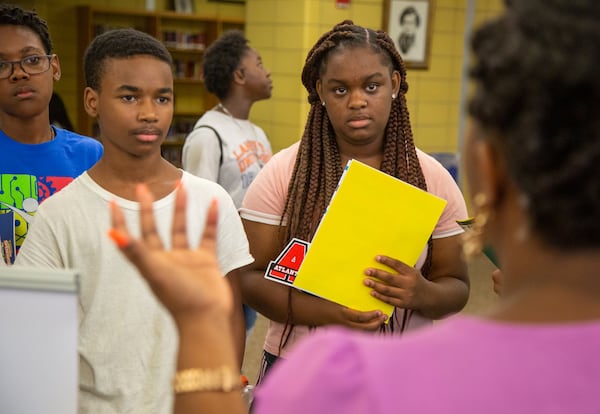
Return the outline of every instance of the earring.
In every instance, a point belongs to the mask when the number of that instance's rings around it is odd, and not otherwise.
[[[322,101],[322,106],[325,107],[325,105],[326,105],[324,101]]]
[[[462,247],[463,253],[467,261],[470,260],[481,252],[483,247],[483,237],[484,229],[488,222],[491,213],[490,208],[487,204],[487,199],[484,193],[478,193],[473,200],[477,212],[475,216],[466,227],[463,237],[463,242]]]
[[[393,100],[396,99],[396,94],[392,94],[392,98]]]

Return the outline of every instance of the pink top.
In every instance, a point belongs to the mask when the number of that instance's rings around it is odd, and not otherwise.
[[[302,413],[320,414],[345,413],[390,414],[394,413],[528,414],[533,413],[556,414],[574,413],[583,414],[600,413],[600,405],[597,394],[600,381],[600,321],[563,324],[524,324],[507,323],[462,316],[455,316],[434,326],[398,338],[377,336],[335,328],[322,329],[298,345],[286,360],[278,362],[258,388],[253,413],[258,414],[283,413],[289,414]]]
[[[241,217],[247,220],[275,226],[279,226],[299,146],[298,142],[275,154],[263,168],[250,186],[243,201],[240,210]],[[461,192],[451,175],[440,163],[431,156],[417,149],[417,154],[427,183],[428,191],[444,199],[448,202],[433,232],[432,238],[441,238],[453,236],[463,232],[455,221],[467,218],[466,206]],[[276,355],[280,355],[279,347],[284,329],[284,325],[270,320],[264,347],[267,352]],[[295,326],[280,356],[285,356],[288,349],[299,339],[308,333],[309,328],[304,326]],[[416,312],[413,312],[406,329],[412,329],[430,324],[431,320],[425,318]],[[396,325],[387,324],[386,328],[399,332],[404,310],[398,308],[393,319]],[[421,268],[426,258],[426,249],[417,262],[417,268]]]

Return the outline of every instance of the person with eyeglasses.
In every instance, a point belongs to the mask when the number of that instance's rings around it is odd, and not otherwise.
[[[0,100],[0,238],[1,250],[0,259],[6,263],[12,264],[27,234],[39,204],[50,196],[63,188],[75,178],[95,164],[104,151],[99,141],[50,125],[49,105],[53,91],[53,84],[61,78],[61,70],[58,56],[52,53],[52,44],[47,23],[35,11],[28,11],[15,5],[0,4]]]

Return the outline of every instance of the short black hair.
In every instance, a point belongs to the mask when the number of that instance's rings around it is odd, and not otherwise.
[[[248,45],[249,42],[240,30],[229,30],[222,35],[219,39],[212,43],[206,51],[203,62],[203,77],[205,86],[208,91],[214,94],[220,99],[226,98],[230,90],[234,72],[239,67],[242,57],[251,49]]]
[[[52,54],[52,43],[47,22],[38,15],[35,10],[28,11],[18,6],[10,4],[0,4],[0,25],[6,25],[23,26],[29,28],[38,35],[43,45],[47,55]]]
[[[600,246],[600,77],[598,71],[600,64],[600,2],[596,0],[509,0],[504,15],[485,24],[476,31],[472,40],[475,62],[470,72],[476,87],[469,105],[470,115],[485,129],[496,133],[484,135],[481,139],[493,139],[502,152],[508,170],[521,194],[523,205],[527,208],[532,230],[549,245],[568,250]]]
[[[84,70],[86,86],[99,91],[101,80],[105,67],[106,60],[111,58],[124,59],[130,58],[142,55],[152,56],[172,66],[172,57],[166,48],[159,40],[144,32],[133,29],[116,29],[105,32],[94,38],[84,54]]]

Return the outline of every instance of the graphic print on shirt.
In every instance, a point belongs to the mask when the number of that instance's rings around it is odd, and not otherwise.
[[[244,142],[236,149],[231,153],[238,163],[238,167],[241,174],[241,179],[243,184],[243,188],[248,188],[248,187],[255,177],[257,173],[256,171],[246,171],[253,165],[258,164],[259,169],[271,158],[271,152],[265,148],[263,144],[255,140],[249,140]]]
[[[299,269],[302,263],[310,245],[310,243],[297,238],[293,238],[274,261],[270,261],[265,273],[265,278],[280,283],[288,285],[293,285]]]
[[[42,176],[38,177],[26,174],[0,174],[0,226],[1,258],[7,263],[12,264],[25,238],[34,215],[40,203],[73,181],[73,177],[62,177]]]

